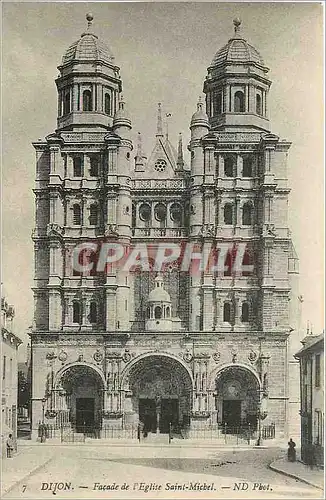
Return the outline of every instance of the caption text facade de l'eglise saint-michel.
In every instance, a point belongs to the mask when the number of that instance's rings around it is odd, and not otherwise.
[[[161,106],[159,104],[155,145],[149,159],[143,155],[140,135],[134,148],[130,138],[131,122],[122,94],[120,71],[109,49],[94,33],[92,16],[88,15],[88,29],[64,53],[56,82],[58,94],[58,118],[55,132],[33,144],[36,151],[36,221],[33,236],[35,247],[35,314],[32,334],[32,424],[35,437],[39,421],[78,433],[85,425],[89,430],[121,429],[121,437],[140,421],[149,433],[166,433],[171,425],[185,435],[191,436],[206,428],[249,426],[254,429],[262,418],[264,425],[275,424],[276,435],[285,437],[299,434],[299,371],[293,355],[299,347],[300,298],[298,294],[298,262],[288,227],[288,200],[287,159],[290,143],[271,133],[268,112],[269,88],[268,69],[258,51],[243,38],[239,20],[234,20],[234,35],[215,55],[204,80],[205,103],[199,102],[190,122],[190,166],[185,164],[181,136],[176,149],[163,131]],[[254,266],[254,273],[237,275],[229,265],[221,272],[184,273],[174,265],[159,273],[152,271],[122,273],[118,268],[100,275],[75,273],[68,257],[77,243],[106,239],[130,245],[143,242],[155,247],[160,241],[205,243],[246,242],[246,260]]]

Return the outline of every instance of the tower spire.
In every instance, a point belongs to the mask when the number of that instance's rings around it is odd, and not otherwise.
[[[178,170],[182,170],[184,166],[183,147],[182,139],[182,135],[180,132],[179,134],[178,149],[177,166]]]
[[[141,134],[142,133],[138,132],[137,139],[137,147],[135,159],[135,170],[140,172],[144,171],[144,158],[142,148],[142,141]]]
[[[158,107],[157,124],[157,130],[156,137],[163,137],[163,133],[162,118],[161,103],[158,103]]]

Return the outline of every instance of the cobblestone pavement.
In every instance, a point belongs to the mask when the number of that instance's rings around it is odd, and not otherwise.
[[[195,448],[178,448],[112,447],[77,445],[73,446],[59,446],[50,448],[54,454],[52,460],[12,488],[3,498],[30,498],[45,499],[52,498],[55,492],[55,499],[86,498],[160,498],[164,499],[185,498],[240,498],[265,498],[269,499],[284,498],[322,498],[322,492],[296,480],[282,475],[269,469],[269,463],[278,458],[284,453],[277,449],[253,449],[249,450],[237,449],[231,450]],[[39,447],[34,447],[36,454]]]

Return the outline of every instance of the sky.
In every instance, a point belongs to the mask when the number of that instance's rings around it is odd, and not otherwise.
[[[57,96],[54,81],[58,74],[57,68],[65,51],[86,28],[85,14],[92,11],[94,31],[110,46],[121,69],[123,92],[132,120],[134,138],[140,130],[145,153],[149,156],[155,137],[157,103],[161,102],[164,113],[171,113],[169,120],[169,138],[176,144],[180,131],[185,145],[189,142],[189,123],[202,89],[207,68],[219,48],[226,43],[233,33],[232,18],[241,17],[244,37],[259,50],[270,70],[269,77],[273,82],[269,95],[269,112],[273,133],[292,142],[288,162],[291,191],[289,198],[289,224],[300,261],[300,290],[303,297],[302,326],[306,326],[308,319],[313,326],[313,334],[321,333],[324,322],[324,180],[323,11],[321,3],[299,3],[143,2],[48,2],[44,3],[8,2],[2,4],[2,239],[2,273],[3,293],[16,310],[13,331],[25,341],[33,316],[33,248],[31,235],[34,224],[34,203],[35,151],[30,143],[53,132],[56,127]]]

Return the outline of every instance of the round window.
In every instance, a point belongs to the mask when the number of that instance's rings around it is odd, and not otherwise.
[[[165,220],[166,216],[166,212],[167,212],[165,204],[159,203],[155,206],[155,217],[158,221],[162,221]]]
[[[151,208],[149,204],[144,203],[144,204],[141,205],[139,209],[139,216],[141,220],[145,221],[149,221],[151,217]]]
[[[181,206],[177,203],[173,203],[170,208],[170,216],[172,221],[177,222],[181,222],[182,215],[182,211]]]
[[[165,170],[166,166],[166,161],[163,159],[158,159],[155,163],[154,167],[156,171],[161,172],[163,172]]]

